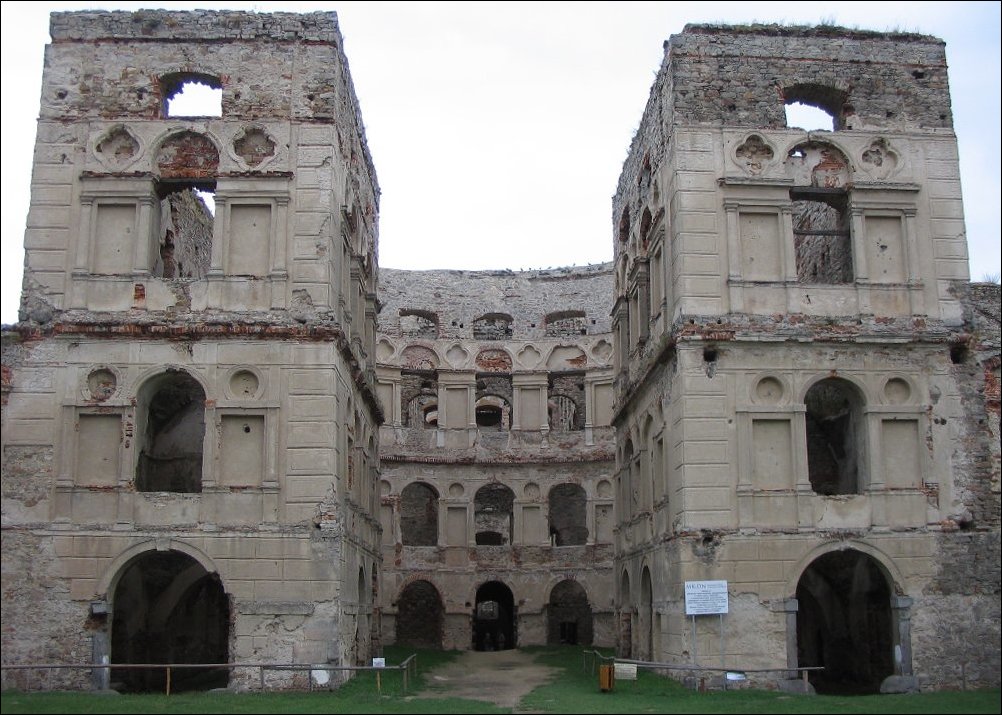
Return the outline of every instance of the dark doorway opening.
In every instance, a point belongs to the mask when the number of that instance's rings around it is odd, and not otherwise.
[[[473,624],[473,646],[475,650],[482,651],[504,650],[516,647],[515,607],[511,590],[501,582],[493,581],[484,584],[477,590]]]
[[[893,656],[894,642],[890,604],[891,588],[882,569],[872,557],[855,550],[846,550],[823,555],[814,561],[800,578],[796,594],[798,601],[797,632],[799,666],[823,666],[826,670],[812,673],[808,676],[819,694],[865,694],[878,693],[883,679],[894,673]]]
[[[584,587],[576,581],[566,580],[556,585],[551,593],[547,609],[548,632],[547,645],[591,645],[593,641],[593,616]]]
[[[442,649],[442,638],[444,618],[444,609],[439,592],[430,582],[421,580],[407,585],[401,593],[397,601],[396,634],[396,644],[422,648]]]
[[[114,592],[111,642],[113,663],[228,663],[230,613],[229,602],[217,574],[209,572],[191,557],[176,551],[156,551],[141,555],[125,567]],[[171,691],[198,691],[228,686],[229,669],[185,668],[171,670]],[[166,674],[164,669],[112,669],[111,680],[117,689],[127,692],[164,692],[166,684]]]

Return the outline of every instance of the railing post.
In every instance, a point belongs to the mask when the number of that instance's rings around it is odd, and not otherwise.
[[[171,667],[167,665],[166,670],[166,695],[170,697],[171,685]]]
[[[259,666],[259,680],[260,690],[264,693],[265,687],[264,666],[263,664]]]
[[[804,694],[809,694],[809,687],[808,672],[806,669],[801,671],[802,678],[803,684],[803,690]]]

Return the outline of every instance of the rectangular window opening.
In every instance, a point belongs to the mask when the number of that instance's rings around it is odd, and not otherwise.
[[[159,181],[156,187],[157,195],[160,200],[160,218],[157,238],[158,250],[154,256],[153,276],[171,279],[202,279],[210,269],[215,206],[214,200],[216,185],[214,181],[187,182],[183,181]]]
[[[793,205],[793,228],[798,282],[813,284],[845,284],[854,281],[853,260],[848,214],[848,197],[844,191],[798,189],[790,192]]]

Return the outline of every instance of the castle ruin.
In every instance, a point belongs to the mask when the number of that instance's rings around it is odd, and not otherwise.
[[[2,338],[3,662],[278,662],[335,666],[365,663],[386,644],[489,650],[541,644],[614,645],[623,658],[775,670],[761,684],[783,687],[803,666],[825,666],[810,679],[818,692],[868,692],[1000,683],[999,286],[971,285],[943,42],[933,37],[835,28],[690,26],[671,38],[613,199],[610,265],[526,272],[377,270],[379,190],[335,14],[141,11],[52,13],[38,126],[20,322]],[[50,686],[158,690],[162,672],[98,670],[55,674]],[[726,581],[729,611],[719,619],[686,614],[685,584]],[[177,116],[170,101],[191,82],[221,90],[220,116]],[[786,104],[818,106],[832,116],[832,132],[787,127]],[[253,687],[247,672],[190,671],[181,687]],[[271,671],[269,685],[301,687],[304,671]],[[25,686],[16,671],[4,671],[4,687]]]

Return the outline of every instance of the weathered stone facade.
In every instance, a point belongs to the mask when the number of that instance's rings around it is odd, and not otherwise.
[[[387,418],[380,432],[384,579],[380,606],[384,642],[433,643],[446,647],[487,649],[565,642],[610,646],[615,641],[612,615],[613,435],[610,427],[613,379],[609,308],[613,284],[611,265],[526,272],[381,271],[377,366],[379,393]],[[484,602],[502,604],[500,617],[484,617]],[[439,614],[430,630],[428,613]]]
[[[5,662],[204,662],[251,661],[348,664],[367,660],[380,625],[371,619],[380,562],[376,483],[378,426],[383,416],[375,395],[374,354],[378,189],[334,13],[258,15],[251,12],[56,13],[52,15],[26,237],[26,273],[21,322],[3,341],[3,649]],[[169,116],[167,100],[189,80],[222,89],[222,111],[219,117]],[[110,675],[132,689],[157,687],[162,675],[131,672]],[[47,683],[81,685],[85,675],[63,671]],[[227,683],[226,676],[199,674],[190,687]],[[214,193],[214,215],[197,197]],[[267,678],[286,682],[292,674],[272,671]],[[20,684],[15,673],[5,673],[4,687]],[[235,671],[232,685],[257,674]]]
[[[820,692],[1000,684],[1000,288],[969,284],[960,185],[943,43],[931,37],[832,28],[690,26],[671,39],[613,200],[614,263],[543,271],[377,271],[379,191],[334,14],[144,11],[53,13],[36,147],[20,323],[2,336],[3,662],[362,662],[384,642],[486,650],[547,643],[617,644],[621,654],[669,662],[777,670],[756,680],[780,685],[800,665],[825,665],[812,681]],[[730,610],[723,619],[685,616],[684,584],[726,579]],[[219,117],[173,116],[170,101],[191,81],[222,90]],[[815,105],[833,116],[833,132],[786,127],[785,104]],[[114,672],[126,689],[158,688],[160,675]],[[48,685],[86,687],[86,676],[61,672]],[[227,677],[199,672],[186,687],[225,685]],[[273,672],[275,685],[300,682]],[[6,672],[3,687],[25,684]]]
[[[930,37],[824,28],[691,26],[671,39],[614,198],[616,288],[617,568],[620,650],[638,657],[749,668],[827,667],[811,681],[821,691],[874,691],[890,676],[897,686],[954,687],[963,662],[968,682],[998,686],[999,638],[998,288],[969,286],[958,170],[942,41]],[[731,605],[724,619],[685,616],[684,584],[703,580],[727,580]],[[806,131],[785,125],[784,104],[808,103],[832,114],[834,131]],[[720,654],[720,627],[726,623],[727,641]]]

